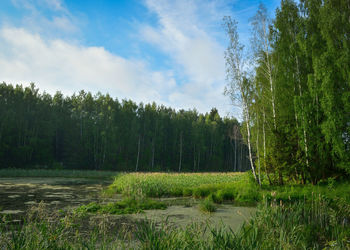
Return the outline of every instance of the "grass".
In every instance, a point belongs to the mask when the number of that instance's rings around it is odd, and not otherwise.
[[[321,195],[315,194],[311,201],[305,200],[291,203],[275,202],[266,199],[259,205],[257,215],[235,232],[224,226],[218,227],[212,227],[208,224],[191,224],[184,228],[171,226],[166,221],[161,224],[146,220],[135,222],[135,226],[123,230],[115,231],[120,228],[121,223],[111,223],[109,217],[101,217],[90,226],[88,231],[83,223],[88,219],[81,220],[73,213],[67,213],[62,216],[50,214],[44,206],[40,205],[31,209],[22,225],[13,226],[4,221],[0,225],[0,245],[5,249],[131,249],[262,249],[350,249],[349,204],[330,204],[328,199],[324,199]]]
[[[341,198],[350,203],[350,182],[340,182],[330,185],[326,183],[321,183],[318,185],[296,185],[274,186],[267,186],[262,188],[261,195],[262,195],[271,200],[274,199],[278,201],[281,200],[285,202],[290,202],[297,201],[305,199],[309,199],[315,194],[321,194],[326,198],[330,200],[335,200]]]
[[[205,198],[210,196],[215,203],[232,202],[236,205],[256,205],[265,198],[271,201],[273,200],[287,202],[291,202],[303,200],[309,200],[313,194],[320,194],[326,199],[333,200],[342,199],[346,202],[350,203],[350,182],[337,183],[331,180],[328,182],[324,182],[317,185],[303,185],[293,184],[281,186],[272,186],[264,185],[260,188],[248,173],[208,173],[186,174],[152,173],[130,173],[117,175],[112,185],[109,186],[108,193],[121,193],[127,196],[132,195],[136,193],[146,197],[162,197],[173,196],[177,197],[181,196],[197,198]]]
[[[133,174],[118,174],[107,192],[113,193],[117,192],[125,194],[127,198],[120,202],[105,204],[91,203],[75,210],[53,218],[46,209],[38,209],[36,213],[30,213],[22,225],[12,226],[4,222],[0,224],[0,245],[7,249],[123,249],[128,248],[153,249],[350,249],[350,186],[348,182],[335,182],[331,180],[315,185],[257,186],[249,174],[215,173],[189,174],[133,173]],[[216,204],[228,201],[238,204],[258,204],[258,211],[252,219],[235,232],[224,226],[214,227],[208,225],[191,224],[184,228],[172,226],[166,222],[161,224],[150,221],[133,221],[133,225],[123,230],[116,231],[123,223],[114,223],[110,214],[117,214],[136,213],[148,209],[165,209],[165,203],[150,200],[149,197],[163,197],[166,196],[189,196],[203,199],[200,203],[200,210],[207,212],[215,212]],[[92,225],[85,225],[93,216],[97,216],[98,221]]]
[[[204,200],[200,202],[199,207],[201,211],[211,213],[216,211],[216,209],[217,209],[215,204],[214,203],[214,202],[210,195],[209,197],[205,198]]]
[[[11,219],[4,217],[0,218],[0,243],[1,249],[16,249],[20,250],[45,249],[128,249],[129,247],[123,239],[124,232],[115,230],[115,225],[109,221],[107,217],[101,217],[97,220],[91,220],[87,224],[85,217],[83,220],[72,213],[68,212],[63,215],[57,212],[52,213],[46,208],[45,204],[41,203],[36,207],[32,207],[28,212],[24,220],[21,224],[11,224]]]
[[[111,194],[116,193],[121,193],[127,196],[137,193],[147,197],[168,197],[173,196],[178,197],[180,196],[198,198],[204,198],[211,196],[213,201],[216,203],[221,203],[225,201],[233,201],[238,205],[255,205],[262,197],[259,192],[259,188],[256,183],[250,180],[251,178],[248,174],[240,173],[198,173],[194,174],[144,173],[130,173],[128,174],[121,174],[115,177],[114,183],[110,185],[107,193]]]
[[[95,202],[90,203],[86,205],[81,206],[76,209],[75,212],[80,215],[86,215],[87,213],[110,214],[126,214],[139,213],[145,210],[156,209],[166,209],[167,205],[163,202],[146,199],[139,200],[139,199],[128,198],[121,201],[112,203],[104,204],[99,204]]]
[[[74,170],[52,169],[22,169],[9,168],[5,169],[0,169],[0,178],[9,177],[53,177],[76,178],[82,178],[101,179],[110,178],[114,177],[117,173],[112,171],[106,171],[84,170]]]
[[[166,224],[160,226],[150,222],[144,222],[139,225],[137,236],[141,244],[143,249],[350,249],[350,224],[343,221],[349,218],[349,214],[337,213],[329,206],[328,201],[320,197],[315,196],[312,202],[306,201],[301,201],[296,203],[288,204],[270,202],[266,200],[260,205],[257,215],[246,224],[242,226],[238,232],[233,232],[228,228],[223,227],[214,228],[209,225],[198,225],[194,224],[190,225],[184,229],[171,227]],[[338,209],[343,210],[340,206]]]
[[[198,196],[202,196],[204,192],[211,192],[217,189],[221,185],[237,181],[241,177],[242,173],[127,173],[117,175],[113,183],[110,187],[109,192],[114,193],[114,192],[121,193],[128,195],[141,191],[145,196],[150,197],[184,196],[190,196],[194,194],[194,192],[198,192]],[[201,186],[201,190],[197,189]]]

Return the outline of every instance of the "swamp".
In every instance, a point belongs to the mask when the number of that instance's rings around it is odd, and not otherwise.
[[[0,250],[92,249],[219,250],[224,249],[251,250],[350,249],[350,0],[251,0],[245,1],[223,0],[153,0],[133,1],[1,0],[0,5]]]
[[[1,196],[1,232],[0,243],[7,249],[53,248],[58,249],[94,248],[115,249],[186,249],[193,245],[199,249],[248,249],[269,248],[273,246],[282,246],[287,249],[304,248],[316,248],[327,246],[337,249],[349,248],[349,210],[349,184],[324,184],[316,186],[287,186],[271,189],[269,185],[259,188],[251,176],[246,173],[125,173],[114,173],[113,177],[92,178],[42,177],[12,177],[0,178]],[[275,241],[268,240],[267,236],[272,237],[277,234],[282,237]],[[294,231],[297,224],[300,230]]]

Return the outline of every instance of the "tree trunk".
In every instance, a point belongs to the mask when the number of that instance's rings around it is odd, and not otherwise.
[[[234,150],[234,146],[233,145],[231,137],[230,139],[230,144],[232,148],[232,150]],[[234,161],[233,166],[233,170],[235,173],[236,169],[236,166]],[[232,152],[230,149],[230,158],[232,158]],[[232,164],[232,161],[231,162]]]
[[[151,167],[151,171],[153,171],[154,166],[154,162],[155,150],[154,139],[152,139],[152,156]]]
[[[179,167],[178,171],[180,172],[181,171],[182,161],[182,146],[183,140],[182,135],[183,137],[183,133],[181,130],[180,137],[180,148],[179,163]]]
[[[237,171],[237,140],[235,140],[234,145],[235,145],[234,150],[234,171]]]
[[[243,144],[242,143],[238,144],[240,145],[240,157],[239,164],[240,162],[239,167],[240,173],[243,169]]]
[[[259,130],[258,113],[257,115],[257,130],[258,128],[257,135],[256,147],[257,151],[258,165],[258,181],[260,186],[261,186],[261,182],[260,167],[260,162],[259,147]]]
[[[195,143],[194,145],[193,158],[193,172],[195,172],[196,163],[195,152],[196,154],[195,147]]]
[[[304,107],[302,99],[302,93],[300,77],[299,65],[299,61],[296,55],[295,57],[297,69],[297,78],[299,90],[299,94],[301,105],[302,118],[303,120],[304,126],[302,126],[303,128],[304,145],[305,155],[307,168],[309,169],[308,151],[308,143],[306,130],[305,125],[306,124],[304,111]]]
[[[246,120],[245,118],[246,123],[247,133],[247,137],[248,149],[250,165],[252,170],[253,175],[255,179],[259,184],[260,186],[260,183],[256,175],[256,174],[253,162],[252,155],[251,145],[250,138],[250,127],[249,125],[250,119],[247,108],[246,106],[244,112],[243,110]]]
[[[138,150],[137,159],[135,171],[137,172],[138,170],[139,162],[140,150],[141,136],[142,135],[139,135],[138,144]]]
[[[198,163],[197,167],[197,171],[199,171],[200,161],[200,150],[198,150],[198,159],[197,163]]]
[[[265,123],[265,118],[266,120],[265,114],[265,110],[263,110],[263,142],[264,158],[264,168],[270,185],[272,184],[269,174],[266,167],[266,140]]]

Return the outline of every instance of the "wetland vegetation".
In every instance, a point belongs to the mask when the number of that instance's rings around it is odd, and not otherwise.
[[[168,173],[121,173],[115,177],[114,182],[99,191],[99,198],[92,202],[86,199],[75,205],[67,204],[59,209],[44,202],[29,207],[26,214],[22,216],[20,221],[11,221],[11,215],[2,215],[0,243],[6,249],[71,249],[82,248],[125,249],[135,248],[146,249],[186,249],[191,246],[197,249],[271,249],[275,248],[292,249],[319,249],[324,248],[345,249],[350,247],[350,228],[349,224],[350,206],[349,182],[338,183],[331,180],[315,185],[292,184],[279,187],[272,187],[266,183],[261,188],[250,174],[234,173],[175,174]],[[176,190],[181,189],[182,193],[178,191],[163,193],[160,197],[159,192],[149,192],[156,186],[166,185],[170,175],[176,176],[171,184]],[[258,206],[246,214],[244,206],[239,210],[233,206],[241,205],[246,204]],[[221,184],[210,183],[208,176],[222,180]],[[108,200],[119,193],[123,195],[114,200]],[[238,215],[241,219],[236,221],[229,222]],[[119,178],[125,179],[116,188]],[[188,217],[184,218],[184,223],[178,223],[188,213]],[[254,187],[255,192],[251,193],[250,187]],[[223,215],[215,218],[215,213]],[[193,192],[185,191],[192,188]]]
[[[241,249],[350,249],[350,21],[350,8],[347,0],[302,0],[297,3],[292,0],[282,0],[273,20],[268,17],[266,8],[261,4],[256,14],[250,19],[252,30],[252,57],[248,57],[239,39],[236,21],[229,17],[224,17],[224,27],[228,37],[228,47],[225,54],[228,83],[224,93],[242,110],[243,119],[239,121],[233,117],[221,117],[216,107],[203,115],[194,110],[178,110],[155,104],[137,104],[130,100],[119,100],[100,93],[94,95],[83,91],[68,97],[59,92],[54,95],[39,92],[34,84],[24,88],[20,85],[0,83],[0,249]]]

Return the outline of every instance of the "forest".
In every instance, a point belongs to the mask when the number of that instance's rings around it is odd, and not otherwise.
[[[251,168],[257,182],[261,182],[261,174],[263,170],[270,184],[283,184],[285,179],[303,183],[314,183],[331,177],[335,178],[349,176],[350,170],[350,7],[350,1],[337,1],[303,0],[298,3],[290,0],[282,0],[273,20],[268,17],[266,8],[262,5],[250,20],[252,29],[251,50],[249,56],[240,42],[237,31],[237,23],[229,17],[225,17],[225,28],[229,38],[229,44],[225,55],[229,82],[226,91],[231,100],[242,107],[244,119],[242,129],[248,148]]]
[[[242,112],[242,119],[220,117],[217,108],[202,115],[195,110],[176,110],[162,105],[137,103],[130,100],[119,100],[106,94],[81,91],[70,96],[57,92],[53,96],[36,88],[34,83],[26,87],[4,83],[0,84],[0,188],[5,191],[0,192],[0,248],[11,249],[265,249],[350,249],[350,0],[282,0],[272,19],[264,5],[260,4],[255,15],[249,19],[251,30],[251,44],[244,46],[239,37],[238,24],[233,17],[225,16],[222,23],[228,39],[225,54],[227,83],[224,93]]]
[[[107,94],[103,95],[99,93],[95,95],[82,91],[77,94],[65,97],[62,93],[58,92],[53,96],[45,92],[41,94],[34,84],[27,87],[2,83],[0,89],[0,168],[31,168],[105,170],[126,171],[241,171],[249,169],[247,154],[248,150],[241,135],[239,122],[233,118],[221,118],[215,108],[205,114],[200,114],[195,110],[176,110],[155,104],[137,104],[130,100],[124,100],[120,102]]]

